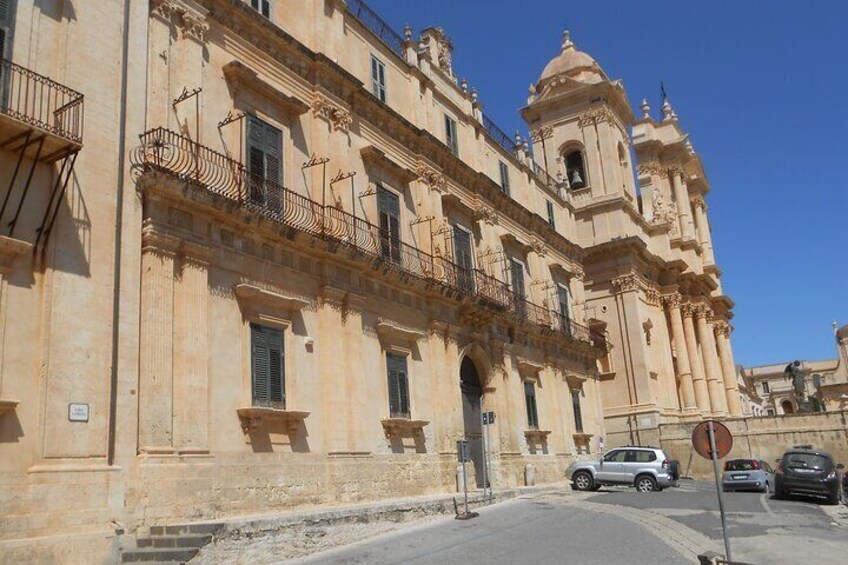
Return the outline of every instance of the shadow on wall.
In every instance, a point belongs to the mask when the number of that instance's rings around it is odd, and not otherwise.
[[[20,438],[24,436],[23,430],[19,419],[16,412],[13,411],[0,417],[0,443],[14,443],[18,442]]]
[[[401,454],[414,451],[416,453],[422,454],[427,452],[425,438],[423,431],[419,429],[408,430],[403,433],[396,433],[391,435],[389,439],[389,443],[392,453]]]
[[[34,0],[35,6],[45,15],[57,21],[65,19],[75,21],[77,18],[72,0]],[[13,4],[16,0],[12,0]]]
[[[308,434],[305,421],[301,421],[294,427],[287,429],[284,423],[268,423],[266,427],[250,431],[248,435],[250,445],[254,453],[267,453],[287,451],[284,447],[288,446],[291,452],[300,453],[307,453],[311,451],[308,441]]]

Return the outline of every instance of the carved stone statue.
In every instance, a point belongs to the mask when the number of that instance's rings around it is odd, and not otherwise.
[[[810,405],[805,393],[805,376],[801,368],[801,362],[797,360],[786,366],[784,370],[785,379],[792,381],[793,389],[797,404],[799,408],[799,412],[807,412],[811,411]]]

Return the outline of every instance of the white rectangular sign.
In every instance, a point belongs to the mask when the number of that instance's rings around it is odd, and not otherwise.
[[[82,422],[89,422],[89,404],[83,403],[70,403],[68,411],[69,416],[69,421]]]

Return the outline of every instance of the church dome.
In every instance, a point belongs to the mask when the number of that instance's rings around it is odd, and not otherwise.
[[[539,84],[558,75],[566,75],[581,82],[596,83],[607,79],[597,62],[589,55],[581,51],[577,50],[570,37],[570,32],[565,31],[561,53],[550,61],[544,69],[539,79]]]

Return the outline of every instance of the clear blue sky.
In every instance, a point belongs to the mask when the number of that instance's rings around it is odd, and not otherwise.
[[[485,112],[508,133],[527,130],[517,112],[526,101],[528,84],[536,81],[544,65],[560,50],[562,29],[567,25],[578,48],[594,56],[611,78],[622,78],[636,114],[642,97],[647,97],[656,116],[659,110],[659,83],[664,81],[672,105],[703,159],[712,188],[708,201],[718,265],[723,269],[724,291],[736,301],[733,340],[736,361],[748,366],[794,359],[823,359],[836,357],[831,321],[848,324],[848,45],[848,1],[674,2],[564,2],[560,0],[512,1],[366,0],[399,33],[408,22],[416,33],[427,26],[442,26],[454,42],[454,71],[478,88]]]

